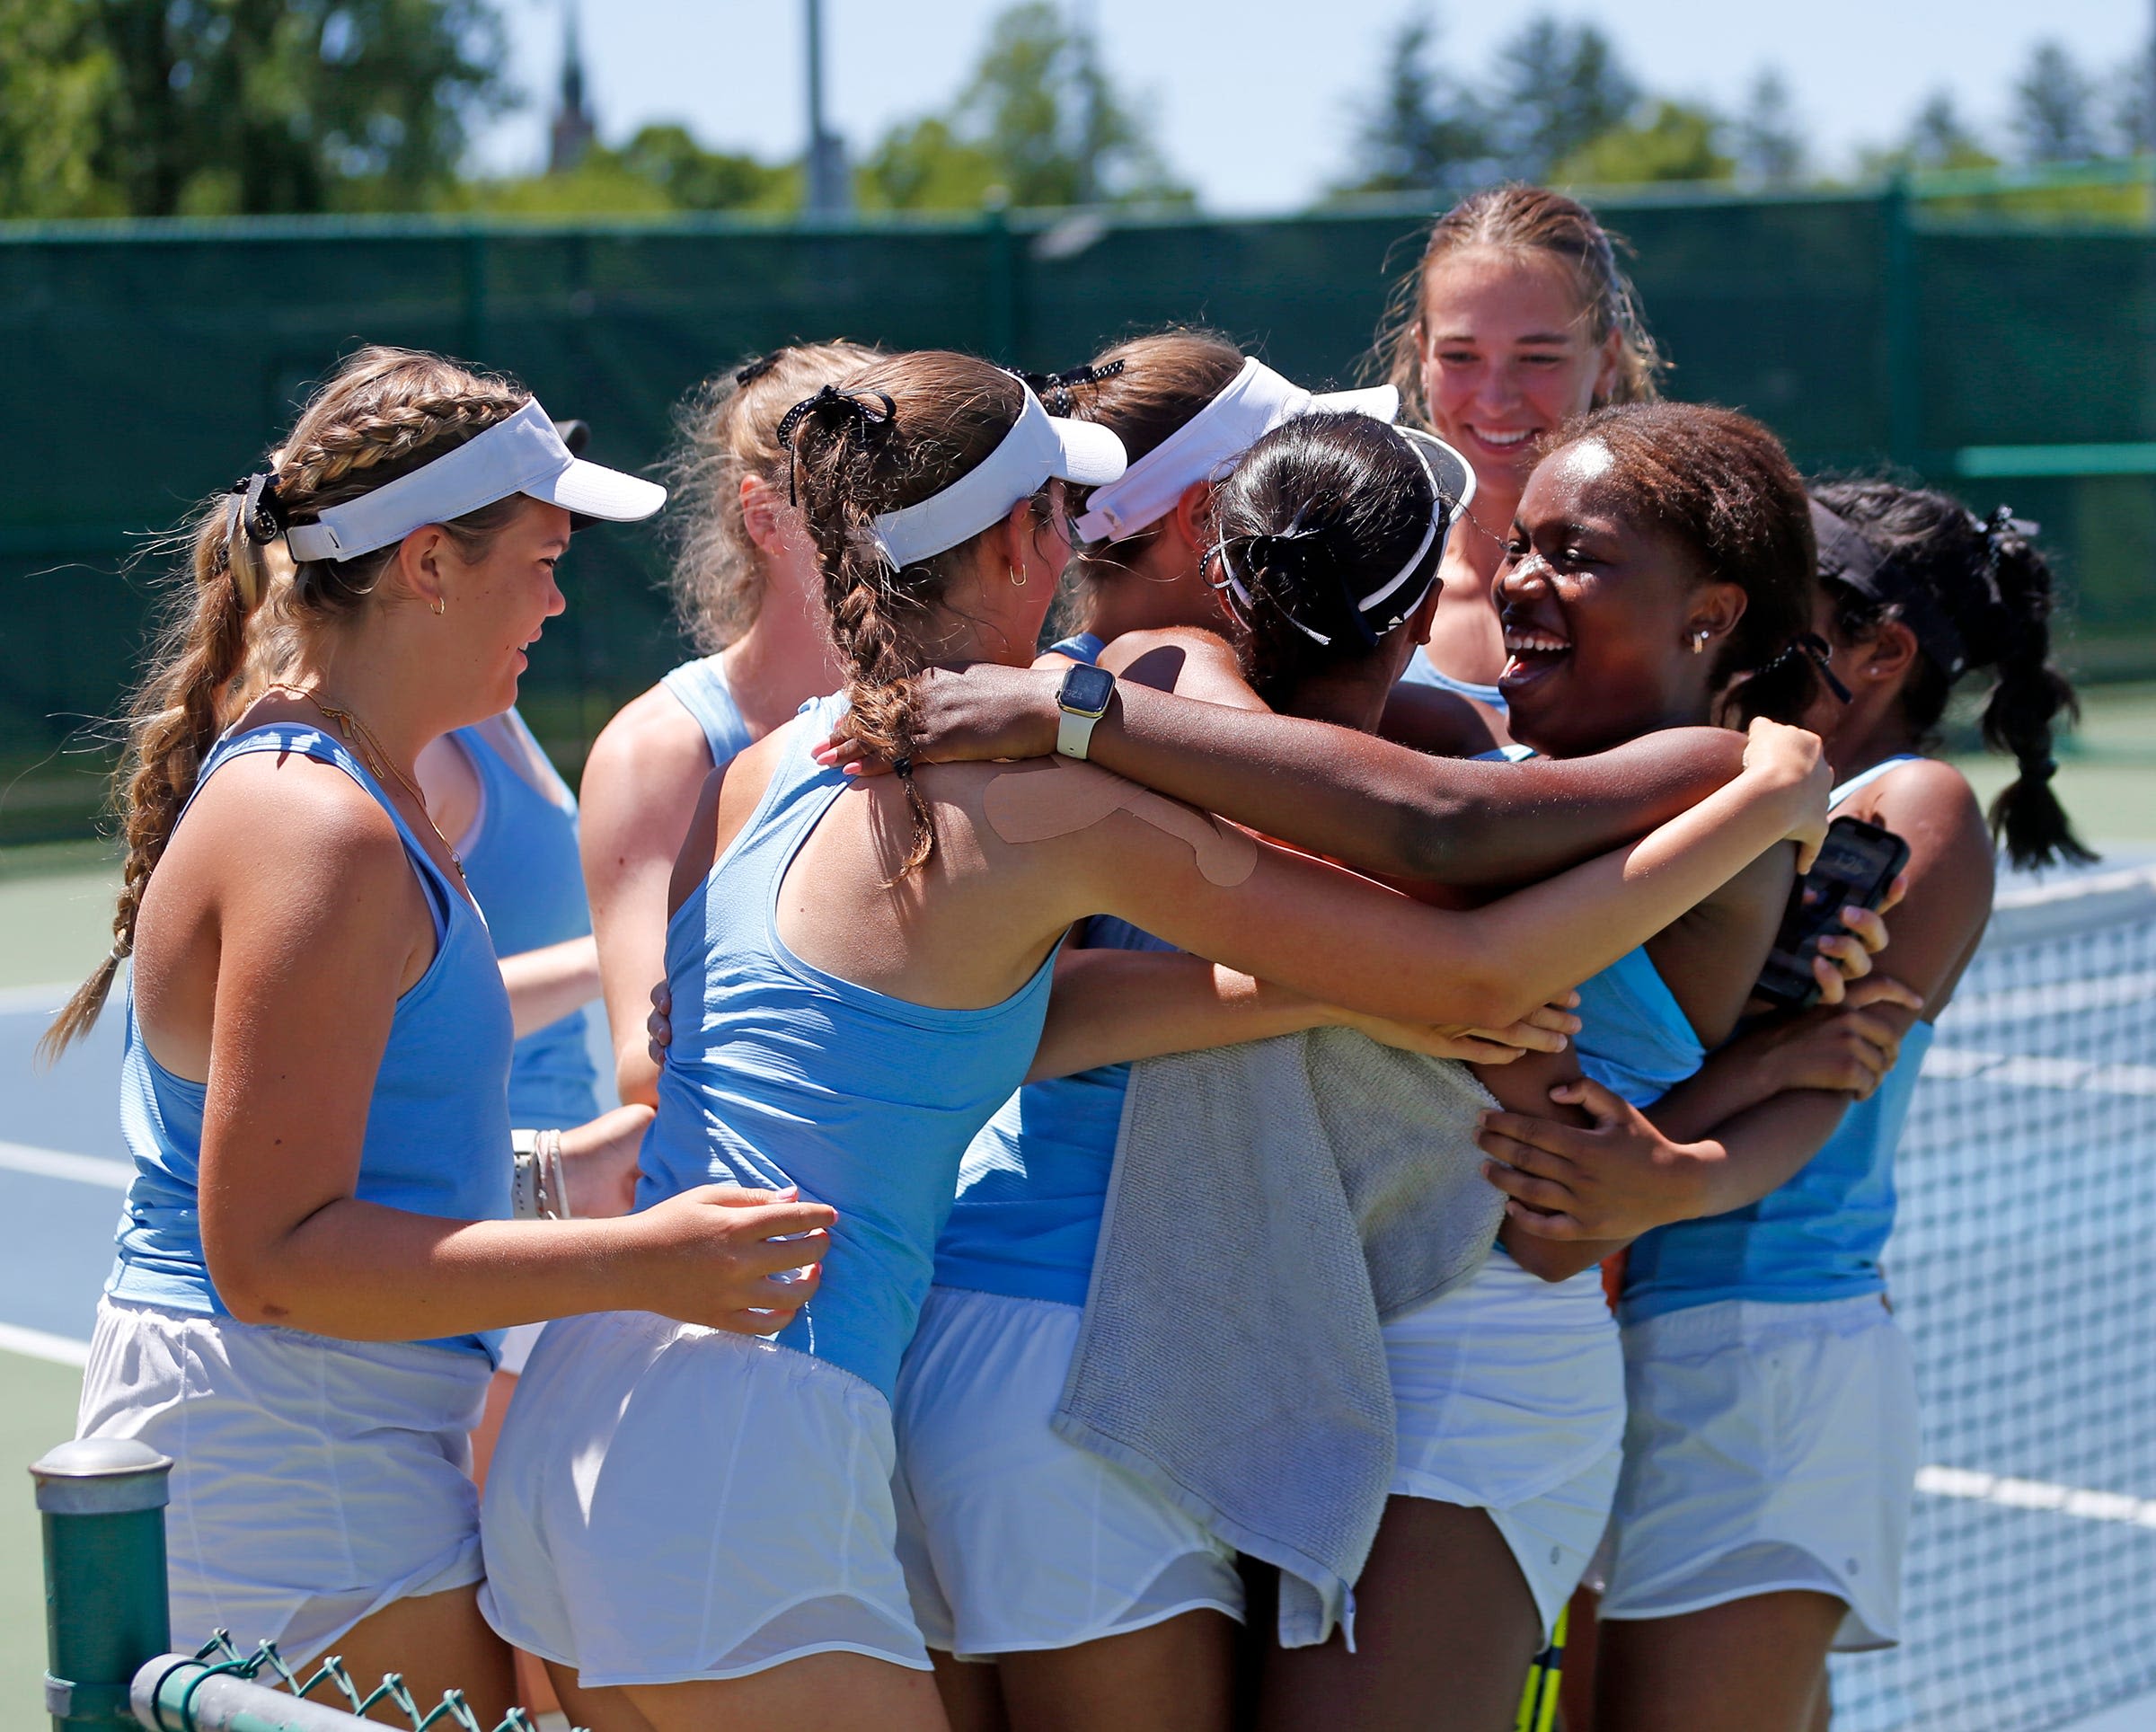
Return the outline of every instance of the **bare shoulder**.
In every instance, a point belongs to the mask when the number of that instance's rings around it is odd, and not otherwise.
[[[376,799],[337,764],[292,751],[255,751],[236,757],[221,765],[199,791],[174,841],[186,837],[244,860],[252,870],[270,862],[300,862],[320,870],[344,871],[389,866],[409,874],[403,843],[393,818]]]
[[[1266,707],[1247,685],[1234,650],[1219,634],[1194,626],[1169,626],[1124,632],[1103,650],[1098,665],[1127,681],[1202,701],[1242,709],[1262,710]]]
[[[1911,845],[1913,875],[1940,864],[1959,873],[1977,873],[1987,893],[1993,872],[1993,846],[1980,800],[1966,777],[1949,764],[1922,757],[1897,767],[1853,796],[1843,810],[1895,832]]]
[[[614,796],[632,809],[641,808],[656,799],[663,804],[669,791],[678,791],[685,807],[711,768],[709,746],[697,721],[664,686],[656,685],[629,703],[606,723],[594,741],[583,772],[583,801],[588,807],[596,797],[604,807]]]

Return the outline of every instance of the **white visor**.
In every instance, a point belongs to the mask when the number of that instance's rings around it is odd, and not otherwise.
[[[513,415],[439,457],[364,495],[321,512],[316,522],[290,526],[285,535],[294,561],[346,560],[391,545],[426,525],[447,522],[517,493],[560,506],[579,517],[624,522],[647,518],[664,506],[667,490],[655,483],[574,457],[552,421],[535,399]]]
[[[1074,528],[1080,541],[1124,541],[1166,516],[1190,484],[1217,482],[1251,444],[1286,420],[1315,411],[1357,412],[1390,423],[1399,414],[1400,394],[1392,385],[1322,393],[1307,392],[1253,358],[1246,360],[1240,373],[1201,410],[1160,445],[1129,465],[1119,481],[1093,493]]]
[[[877,544],[895,571],[959,545],[1003,519],[1019,501],[1032,496],[1052,477],[1091,487],[1111,482],[1125,473],[1126,457],[1120,439],[1104,426],[1050,416],[1030,387],[1024,387],[1024,406],[1017,421],[987,458],[943,490],[919,503],[874,517]]]

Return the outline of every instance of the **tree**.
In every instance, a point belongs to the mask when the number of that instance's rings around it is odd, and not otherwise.
[[[0,0],[0,216],[30,217],[119,214],[118,192],[100,179],[97,159],[101,117],[111,99],[116,67],[77,0]]]
[[[1504,171],[1534,181],[1548,179],[1557,165],[1625,119],[1640,100],[1640,87],[1621,64],[1608,38],[1593,24],[1569,25],[1544,14],[1532,20],[1498,52],[1494,81],[1500,96],[1493,113],[1492,132]]]
[[[1656,102],[1646,118],[1610,127],[1555,165],[1555,179],[1573,183],[1622,185],[1651,182],[1725,180],[1735,172],[1735,161],[1717,146],[1720,119],[1706,109],[1663,99]]]
[[[1471,94],[1432,63],[1438,32],[1432,16],[1409,17],[1391,39],[1385,55],[1383,88],[1359,129],[1356,177],[1343,190],[1366,193],[1452,189],[1471,176],[1491,154],[1488,127]]]
[[[1763,186],[1778,187],[1794,184],[1803,174],[1807,152],[1787,84],[1775,68],[1765,68],[1756,76],[1733,132],[1736,171],[1743,178]]]
[[[1941,89],[1932,92],[1913,118],[1901,143],[1886,150],[1865,152],[1860,163],[1865,173],[1876,175],[1909,171],[1972,170],[1996,167],[2000,159],[1989,152],[1962,118],[1951,92]]]
[[[1127,106],[1103,67],[1091,33],[1068,23],[1052,0],[1025,0],[994,18],[982,57],[949,115],[926,117],[892,128],[870,155],[860,180],[862,203],[870,208],[977,208],[993,187],[1001,187],[1012,204],[1029,207],[1188,200],[1191,194],[1169,175],[1142,123]]]
[[[73,35],[40,73],[64,116],[79,111],[84,92],[94,85],[93,117],[75,128],[92,135],[66,203],[75,214],[110,210],[139,215],[314,210],[340,208],[414,208],[451,184],[473,120],[506,104],[503,33],[489,0],[73,0]],[[47,6],[44,0],[0,0],[8,28]],[[17,54],[5,53],[9,114],[17,113]],[[0,182],[24,161],[10,137]]]
[[[674,208],[685,210],[782,209],[799,206],[800,173],[793,164],[766,164],[752,155],[711,151],[700,146],[685,126],[661,123],[645,125],[617,152],[605,152],[623,171],[660,189]]]
[[[2056,40],[2039,43],[2015,89],[2013,128],[2028,162],[2041,163],[2085,160],[2099,154],[2095,86]]]

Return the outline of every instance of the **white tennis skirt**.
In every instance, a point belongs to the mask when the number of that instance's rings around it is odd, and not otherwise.
[[[1808,1589],[1839,1597],[1849,1608],[1833,1646],[1846,1651],[1892,1646],[1899,1638],[1902,1567],[1920,1447],[1913,1356],[1905,1339],[1877,1295],[1800,1305],[1730,1300],[1661,1314],[1624,1330],[1632,1412],[1607,1556],[1604,1619],[1669,1617],[1769,1592]]]
[[[923,1671],[931,1664],[911,1614],[896,1551],[891,1478],[896,1462],[889,1408],[879,1392],[847,1372],[768,1340],[675,1322],[647,1312],[601,1312],[549,1323],[523,1372],[490,1469],[482,1519],[490,1577],[480,1603],[493,1629],[516,1646],[574,1669],[588,1687],[736,1678],[820,1652],[850,1651]]]
[[[1397,1409],[1398,1455],[1392,1494],[1489,1510],[1528,1583],[1548,1634],[1595,1555],[1614,1497],[1625,1419],[1624,1368],[1618,1331],[1595,1268],[1559,1283],[1545,1282],[1495,1251],[1471,1280],[1433,1303],[1387,1323],[1383,1330]]]
[[[897,1388],[899,1551],[918,1622],[930,1646],[968,1658],[1076,1646],[1207,1608],[1241,1621],[1244,1597],[1233,1552],[1135,1475],[1067,1442],[1051,1429],[1082,1321],[1080,1307],[939,1286],[930,1293]]]
[[[108,1299],[101,1301],[82,1390],[78,1436],[137,1437],[174,1459],[165,1524],[173,1647],[192,1649],[225,1627],[243,1649],[269,1639],[295,1664],[317,1658],[366,1616],[396,1601],[474,1584],[482,1574],[468,1437],[482,1406],[490,1367],[483,1356],[414,1344],[353,1342]]]

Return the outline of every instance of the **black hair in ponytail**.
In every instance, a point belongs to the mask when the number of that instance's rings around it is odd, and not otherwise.
[[[1843,480],[1816,486],[1813,497],[1861,536],[1881,558],[1878,579],[1862,589],[1829,573],[1822,580],[1835,606],[1836,634],[1860,640],[1905,611],[1895,591],[1922,595],[1958,640],[1960,667],[1941,664],[1936,646],[1927,646],[1902,694],[1904,717],[1920,736],[1933,735],[1955,684],[1966,673],[1990,668],[1994,681],[1981,720],[1985,745],[2014,757],[2020,773],[1993,802],[1988,816],[1993,835],[2018,867],[2093,861],[2097,856],[2078,838],[2052,787],[2054,729],[2079,717],[2079,705],[2072,686],[2052,660],[2050,626],[2055,588],[2050,568],[2032,539],[2035,530],[2001,507],[1987,519],[1975,518],[1959,501],[1938,491],[1904,488],[1883,480]]]

